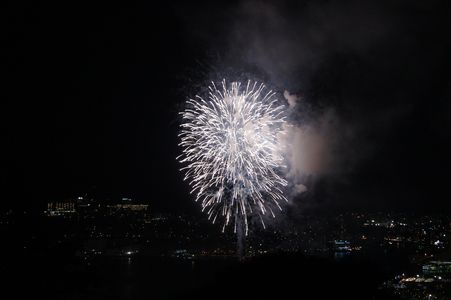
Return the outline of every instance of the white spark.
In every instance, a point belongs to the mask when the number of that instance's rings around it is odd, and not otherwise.
[[[256,212],[265,227],[262,216],[268,213],[274,217],[273,207],[281,208],[278,201],[287,201],[282,191],[282,187],[287,185],[287,181],[278,174],[284,166],[279,137],[283,132],[283,126],[285,122],[285,105],[279,105],[273,91],[266,91],[265,85],[249,81],[245,86],[238,82],[233,82],[228,85],[224,79],[219,90],[213,82],[209,87],[208,99],[204,99],[200,96],[187,100],[187,108],[181,113],[183,121],[180,134],[181,140],[182,154],[177,158],[184,166],[181,170],[185,172],[184,180],[188,180],[191,187],[191,193],[196,193],[196,200],[201,202],[202,209],[214,223],[220,215],[224,220],[223,230],[235,218],[235,233],[237,229],[237,218],[244,218],[245,234],[248,235],[248,215]]]

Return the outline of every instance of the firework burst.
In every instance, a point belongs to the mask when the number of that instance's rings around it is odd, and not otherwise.
[[[249,81],[245,85],[235,81],[228,85],[224,79],[220,88],[213,83],[209,86],[207,100],[200,96],[187,100],[187,107],[181,114],[183,120],[180,133],[182,153],[177,159],[185,166],[180,170],[185,172],[184,180],[188,180],[191,187],[191,193],[196,193],[196,200],[201,202],[202,209],[214,224],[219,217],[224,220],[223,229],[234,220],[234,231],[237,232],[237,226],[244,223],[245,234],[248,235],[248,216],[256,214],[265,228],[264,215],[274,216],[274,207],[281,210],[280,201],[287,201],[281,190],[288,182],[278,174],[284,168],[279,139],[285,122],[285,105],[279,105],[274,92],[269,90],[262,84]],[[241,218],[242,222],[237,222]]]

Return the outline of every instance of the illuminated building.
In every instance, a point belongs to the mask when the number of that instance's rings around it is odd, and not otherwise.
[[[352,250],[351,245],[350,247],[350,242],[349,242],[345,240],[334,240],[333,243],[333,250],[336,252],[348,252]]]
[[[76,212],[75,208],[75,204],[72,202],[51,202],[47,203],[47,209],[44,213],[48,216],[60,216],[70,214],[72,214]]]

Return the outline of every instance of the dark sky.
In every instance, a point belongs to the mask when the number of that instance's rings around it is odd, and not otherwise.
[[[211,79],[256,77],[262,79],[282,93],[285,89],[302,96],[303,105],[300,123],[317,118],[329,110],[334,110],[334,167],[326,174],[309,179],[309,193],[295,200],[299,207],[358,209],[416,209],[449,210],[451,206],[448,195],[451,145],[451,81],[450,4],[446,1],[376,1],[364,4],[358,1],[234,1],[195,3],[163,1],[157,5],[151,1],[128,1],[120,5],[58,1],[52,2],[12,1],[1,9],[3,74],[1,121],[2,154],[0,162],[0,183],[2,194],[2,207],[39,207],[42,203],[84,193],[95,188],[99,193],[116,197],[127,196],[150,202],[158,209],[190,209],[194,206],[187,194],[188,188],[182,181],[175,158],[179,150],[177,146],[178,114],[184,100]]]

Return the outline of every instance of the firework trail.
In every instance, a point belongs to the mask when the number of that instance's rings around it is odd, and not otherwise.
[[[279,139],[285,123],[285,105],[279,105],[273,91],[267,91],[264,85],[250,81],[243,85],[238,82],[227,83],[223,80],[220,89],[212,82],[208,89],[208,100],[198,96],[187,101],[187,107],[181,114],[183,120],[180,133],[182,154],[176,159],[185,166],[180,170],[185,172],[184,180],[188,180],[191,187],[191,192],[196,194],[196,201],[201,201],[202,211],[208,213],[208,217],[214,224],[218,218],[224,219],[222,231],[233,220],[235,233],[244,227],[245,236],[248,234],[248,216],[255,213],[259,217],[264,228],[264,215],[276,216],[273,210],[274,206],[281,210],[280,201],[287,201],[281,190],[288,182],[278,174],[284,166]]]

